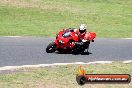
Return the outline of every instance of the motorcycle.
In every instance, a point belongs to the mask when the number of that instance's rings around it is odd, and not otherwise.
[[[55,40],[47,46],[46,51],[48,53],[52,53],[57,51],[61,53],[68,53],[70,52],[74,54],[84,53],[85,51],[88,52],[88,50],[90,42],[94,42],[95,36],[96,38],[96,33],[92,32],[86,32],[86,33],[83,40],[81,41],[83,42],[77,42],[80,41],[79,38],[79,37],[73,30],[67,29],[68,30],[63,30],[58,33]]]

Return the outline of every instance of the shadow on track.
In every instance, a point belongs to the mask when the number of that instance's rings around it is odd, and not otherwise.
[[[89,55],[93,53],[90,52],[86,52],[75,54],[71,52],[54,52],[57,54],[66,54],[79,55]]]

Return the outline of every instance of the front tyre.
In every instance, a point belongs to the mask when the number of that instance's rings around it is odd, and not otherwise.
[[[55,50],[55,44],[53,42],[51,43],[47,46],[46,51],[47,53],[51,53],[55,52],[56,48]]]

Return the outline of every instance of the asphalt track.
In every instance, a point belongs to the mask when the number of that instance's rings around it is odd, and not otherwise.
[[[48,44],[54,40],[54,38],[35,37],[0,37],[0,67],[6,66],[10,66],[29,65],[45,64],[60,63],[64,63],[81,62],[85,62],[85,63],[93,61],[117,61],[132,60],[132,39],[124,39],[100,38],[96,38],[94,43],[92,43],[91,42],[89,52],[92,54],[86,55],[80,55],[64,54],[50,53],[50,54],[45,52],[45,49]]]

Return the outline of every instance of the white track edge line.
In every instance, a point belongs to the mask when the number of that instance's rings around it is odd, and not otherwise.
[[[2,36],[4,37],[15,38],[22,37],[20,36]]]
[[[5,70],[12,70],[25,67],[40,67],[53,66],[66,65],[76,65],[83,64],[81,65],[92,64],[103,64],[108,63],[108,64],[113,62],[111,61],[95,61],[93,62],[87,62],[89,63],[80,62],[66,63],[58,63],[48,64],[44,64],[32,65],[28,65],[14,66],[8,66],[0,67],[0,71]]]
[[[68,65],[82,65],[95,64],[109,64],[114,62],[112,61],[95,61],[93,62],[87,62],[89,63],[80,62],[66,63],[58,63],[48,64],[44,64],[32,65],[28,65],[14,66],[8,66],[0,67],[0,71],[5,70],[12,70],[20,68],[31,67],[42,67],[53,66],[57,66],[61,65],[59,66],[65,65],[63,66]],[[122,63],[132,63],[132,60],[124,60],[126,61],[122,61]]]
[[[123,61],[123,63],[132,63],[132,60],[125,60],[127,61]]]
[[[120,38],[123,39],[132,39],[132,38]]]

